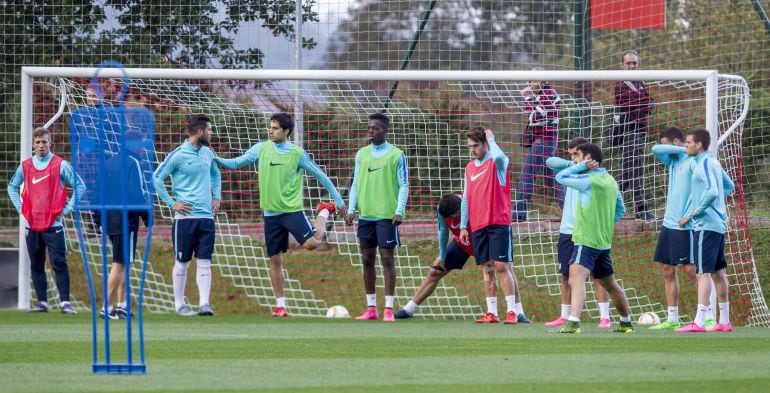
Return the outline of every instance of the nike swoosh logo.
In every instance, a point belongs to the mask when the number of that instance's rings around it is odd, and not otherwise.
[[[61,233],[63,230],[64,229],[60,229],[55,231],[57,233]]]
[[[503,258],[506,258],[506,255],[501,255],[497,257],[501,259]]]
[[[385,242],[388,244],[395,242],[395,238],[394,240],[389,240]]]
[[[40,178],[32,178],[32,185],[37,184],[50,176],[50,174],[48,174]]]
[[[368,172],[370,172],[370,173],[378,170],[382,168],[383,167],[378,167],[380,168],[373,168],[375,169],[369,168],[368,167]]]
[[[457,225],[450,225],[450,228],[453,229],[457,229],[459,228],[459,224],[455,224]]]
[[[684,258],[679,258],[679,261],[684,261],[688,259],[688,257],[682,257]]]
[[[273,163],[272,160],[269,164],[270,166],[274,166],[285,165],[282,163]]]
[[[304,237],[308,236],[312,231],[309,231],[307,232],[302,236]]]
[[[192,161],[187,161],[187,165],[192,165],[194,161],[190,160]]]
[[[481,172],[471,176],[471,181],[475,181],[476,179],[487,171],[487,169],[486,169]]]

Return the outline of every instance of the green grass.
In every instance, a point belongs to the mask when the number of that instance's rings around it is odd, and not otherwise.
[[[8,311],[0,313],[0,392],[115,392],[209,391],[322,392],[472,392],[530,391],[547,392],[580,391],[660,391],[736,392],[765,390],[770,382],[767,366],[770,361],[770,328],[738,328],[732,333],[688,335],[639,329],[633,336],[599,331],[591,324],[583,324],[583,335],[548,334],[542,324],[512,326],[475,324],[471,322],[409,320],[392,324],[311,318],[294,318],[279,320],[253,315],[218,315],[212,318],[183,318],[170,315],[148,315],[145,322],[148,374],[144,376],[91,375],[90,315],[32,314]],[[115,337],[121,336],[124,326],[114,323]]]

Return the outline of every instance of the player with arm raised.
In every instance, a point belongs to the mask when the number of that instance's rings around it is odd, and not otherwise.
[[[379,317],[376,306],[376,272],[375,268],[376,252],[378,247],[383,269],[386,305],[383,314],[383,322],[393,322],[395,319],[393,311],[396,275],[394,256],[394,248],[400,244],[398,226],[402,223],[409,191],[407,162],[404,152],[386,141],[386,136],[390,126],[390,119],[383,113],[375,113],[368,116],[368,132],[370,144],[356,152],[354,176],[350,191],[346,224],[352,226],[355,210],[358,206],[359,216],[357,235],[360,243],[367,308],[356,320],[377,320]]]
[[[685,143],[686,154],[695,158],[691,183],[691,200],[692,208],[690,214],[679,219],[679,226],[684,229],[692,220],[694,228],[694,256],[695,260],[698,300],[697,312],[693,323],[675,330],[678,332],[697,333],[706,331],[705,323],[711,291],[712,279],[715,285],[719,310],[719,321],[708,331],[728,332],[732,331],[729,315],[728,283],[725,271],[727,263],[724,253],[724,234],[727,228],[727,212],[725,197],[735,190],[734,184],[719,163],[708,150],[710,145],[710,135],[707,129],[697,128],[687,132]]]
[[[9,182],[7,190],[14,207],[27,221],[26,236],[26,244],[31,263],[31,276],[38,303],[30,312],[48,312],[47,281],[45,269],[46,251],[55,274],[55,280],[61,302],[61,311],[66,314],[78,314],[70,303],[70,279],[66,256],[66,248],[64,230],[61,219],[73,210],[75,198],[80,200],[85,192],[85,185],[80,177],[75,175],[69,163],[51,152],[51,140],[49,131],[41,126],[34,130],[32,135],[34,155],[22,162]],[[73,197],[68,200],[66,188],[67,183],[73,188]]]
[[[510,324],[518,323],[518,314],[523,314],[512,266],[513,249],[510,224],[512,206],[509,173],[509,159],[495,142],[493,132],[483,127],[476,127],[466,133],[467,143],[473,159],[466,166],[464,191],[461,206],[460,233],[459,239],[463,245],[468,246],[472,244],[477,265],[482,269],[486,296],[487,312],[476,321],[480,323],[498,323],[497,296],[497,277],[498,273],[508,307],[505,323]]]
[[[585,282],[590,273],[607,291],[620,315],[620,325],[614,332],[627,333],[634,333],[634,328],[631,322],[629,306],[624,292],[614,279],[614,272],[610,255],[615,223],[625,214],[624,204],[616,181],[605,169],[600,167],[603,157],[602,151],[597,145],[589,143],[578,146],[577,163],[557,173],[556,180],[565,186],[576,189],[579,193],[573,235],[574,248],[569,267],[569,284],[571,292],[571,312],[567,322],[557,331],[561,333],[580,333],[580,318],[586,295]]]
[[[676,127],[669,127],[660,134],[660,143],[652,147],[652,154],[668,167],[668,185],[665,214],[654,257],[654,261],[660,263],[663,276],[668,309],[667,314],[667,320],[650,328],[654,330],[667,330],[681,327],[678,310],[679,300],[679,286],[676,266],[682,266],[687,277],[694,282],[696,277],[694,261],[691,257],[693,252],[693,227],[692,222],[688,222],[684,227],[679,227],[679,219],[689,216],[691,209],[691,181],[694,162],[693,158],[686,153],[684,146],[685,136],[683,131]]]
[[[188,137],[185,142],[170,153],[154,173],[153,184],[160,200],[175,213],[173,221],[172,232],[175,260],[172,276],[176,313],[182,316],[196,315],[184,301],[184,293],[189,265],[194,252],[197,259],[196,281],[199,292],[199,316],[213,316],[209,301],[212,279],[211,262],[215,241],[215,228],[214,215],[219,211],[221,200],[221,179],[220,172],[214,161],[215,153],[208,147],[212,132],[211,119],[202,113],[190,116],[187,127]],[[174,198],[170,196],[165,185],[165,179],[172,175],[172,186]]]
[[[276,301],[276,307],[271,316],[278,317],[289,317],[284,296],[282,254],[288,250],[288,236],[290,232],[295,240],[307,250],[313,250],[323,242],[326,231],[326,225],[329,215],[344,207],[344,203],[338,191],[324,172],[309,156],[303,149],[288,140],[294,129],[294,119],[288,113],[275,113],[270,119],[269,141],[257,143],[242,156],[230,159],[217,158],[218,165],[230,169],[235,169],[253,164],[257,164],[260,196],[260,205],[264,214],[265,239],[271,267],[270,271],[271,281]],[[317,217],[312,227],[304,211],[302,182],[304,171],[315,177],[326,189],[335,202],[320,203],[317,208]]]
[[[569,283],[569,266],[574,247],[572,236],[579,197],[579,192],[573,188],[567,188],[565,196],[557,248],[557,255],[562,276],[560,289],[561,295],[561,315],[555,320],[545,323],[549,327],[558,327],[566,323],[571,311],[571,293]],[[546,165],[552,170],[558,172],[571,166],[579,164],[577,147],[590,142],[586,138],[578,137],[569,141],[567,151],[570,157],[570,161],[557,157],[551,157],[546,160]],[[594,278],[594,287],[596,299],[600,312],[600,322],[598,326],[601,329],[608,329],[612,326],[609,317],[609,296],[606,290]]]

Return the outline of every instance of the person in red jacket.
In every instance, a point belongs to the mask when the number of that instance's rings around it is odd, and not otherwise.
[[[77,314],[69,301],[70,280],[66,258],[65,238],[61,218],[72,211],[75,198],[81,198],[86,189],[83,181],[75,175],[70,164],[50,151],[51,144],[49,131],[41,127],[33,131],[33,143],[34,155],[21,163],[8,185],[8,194],[17,211],[25,218],[27,224],[26,233],[26,243],[31,262],[31,275],[38,302],[30,311],[35,312],[48,312],[47,293],[47,280],[45,270],[46,248],[49,255],[51,265],[55,273],[55,280],[61,302],[61,311],[66,314]],[[74,189],[75,195],[68,201],[66,183]]]

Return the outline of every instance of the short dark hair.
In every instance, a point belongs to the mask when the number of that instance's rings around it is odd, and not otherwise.
[[[44,137],[45,136],[50,138],[50,134],[49,130],[44,127],[39,127],[33,130],[32,138]]]
[[[598,145],[591,143],[586,143],[578,146],[577,149],[584,155],[590,155],[592,159],[596,161],[597,163],[601,164],[603,160],[603,154],[601,149]]]
[[[589,140],[583,137],[576,137],[569,141],[567,146],[569,150],[570,149],[575,148],[581,145],[588,143],[590,143]]]
[[[276,121],[281,128],[289,130],[287,137],[291,135],[295,126],[293,117],[290,114],[283,112],[273,114],[270,118],[270,121]]]
[[[635,50],[627,50],[623,52],[621,58],[621,63],[624,62],[625,58],[626,55],[630,54],[634,55],[638,58],[640,57],[638,52]]]
[[[390,120],[388,116],[383,113],[373,113],[368,116],[369,121],[370,120],[376,120],[380,121],[383,125],[386,132],[389,128],[390,124]]]
[[[485,131],[485,127],[478,126],[465,133],[465,136],[469,139],[473,140],[475,142],[483,144],[487,142]]]
[[[693,141],[697,143],[697,142],[701,142],[704,150],[708,150],[710,145],[710,133],[707,129],[703,128],[695,128],[687,131],[687,135],[691,135],[693,137]]]
[[[456,194],[443,194],[439,201],[438,209],[438,213],[441,217],[446,218],[456,214],[456,212],[460,210],[461,202],[461,198]]]
[[[204,114],[194,114],[189,117],[187,128],[190,135],[196,134],[198,130],[205,130],[209,124],[206,123],[211,123],[211,120],[209,116]]]
[[[671,141],[677,139],[681,142],[685,142],[685,136],[684,131],[680,128],[673,126],[669,127],[660,133],[659,139],[665,138]]]

